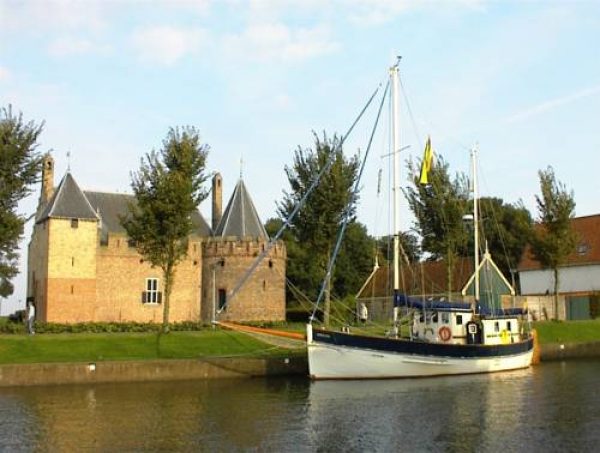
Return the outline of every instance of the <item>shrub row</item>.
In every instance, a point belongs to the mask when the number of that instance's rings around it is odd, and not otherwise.
[[[162,329],[162,324],[152,323],[126,322],[122,323],[106,322],[92,322],[69,324],[35,322],[35,333],[114,333],[137,332],[158,332]],[[186,321],[187,322],[173,323],[169,325],[170,331],[198,331],[208,328],[206,324],[202,323]],[[26,332],[25,326],[21,323],[7,322],[0,325],[0,333],[9,334],[21,334]]]

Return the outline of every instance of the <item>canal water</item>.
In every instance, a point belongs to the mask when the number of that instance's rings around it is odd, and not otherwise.
[[[52,386],[0,388],[0,451],[18,452],[41,451],[61,452],[80,451],[211,451],[323,452],[470,451],[509,452],[519,451],[572,452],[600,451],[600,360],[547,363],[527,370],[500,374],[401,380],[372,381],[314,382],[301,378]]]

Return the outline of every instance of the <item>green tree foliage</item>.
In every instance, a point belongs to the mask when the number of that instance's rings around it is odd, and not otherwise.
[[[365,226],[358,222],[352,222],[347,227],[343,243],[336,261],[336,265],[334,277],[334,293],[338,298],[343,298],[349,295],[355,295],[364,283],[366,279],[373,269],[374,261],[374,240],[369,235]]]
[[[290,280],[294,270],[294,266],[298,266],[298,270],[304,273],[303,281],[292,282],[308,294],[315,294],[318,290],[320,281],[324,278],[331,253],[334,247],[337,234],[345,214],[348,213],[352,222],[356,213],[352,197],[352,188],[357,176],[359,161],[356,156],[348,159],[344,156],[340,144],[340,138],[334,135],[330,140],[325,133],[322,138],[314,133],[314,147],[305,149],[298,147],[295,152],[293,164],[284,168],[290,185],[290,192],[284,192],[283,200],[277,205],[277,212],[282,219],[287,219],[299,201],[305,195],[315,179],[332,157],[333,163],[321,179],[320,183],[308,197],[305,203],[291,223],[290,228],[293,239],[299,243],[298,263],[290,266]]]
[[[186,255],[188,246],[188,238],[193,229],[192,216],[200,203],[209,194],[202,186],[208,177],[205,172],[206,159],[209,148],[200,142],[199,132],[193,127],[170,129],[160,151],[152,151],[142,159],[139,170],[133,173],[131,185],[136,199],[136,204],[130,204],[128,215],[121,220],[130,238],[135,241],[138,252],[154,266],[162,269],[164,284],[163,317],[163,331],[168,332],[170,298],[176,266]]]
[[[431,260],[445,259],[448,277],[448,292],[452,290],[452,270],[457,256],[465,253],[468,239],[468,231],[465,227],[463,220],[464,214],[468,212],[468,203],[469,193],[467,177],[460,172],[451,178],[448,165],[441,155],[437,155],[436,160],[429,174],[430,185],[421,185],[419,181],[420,161],[416,165],[410,161],[408,168],[412,185],[406,188],[405,192],[410,208],[416,219],[415,225],[422,238],[421,247],[423,251],[429,253]]]
[[[529,239],[532,225],[532,219],[531,215],[521,202],[516,204],[505,203],[501,198],[482,197],[479,202],[480,206],[480,221],[482,236],[482,244],[483,248],[487,240],[488,247],[494,260],[504,275],[508,278],[517,267]],[[472,236],[467,250],[472,250]],[[472,252],[466,255],[472,256]]]
[[[23,233],[23,229],[26,218],[17,213],[18,202],[31,193],[31,186],[38,181],[42,163],[42,156],[36,151],[38,138],[43,128],[43,123],[39,124],[32,122],[25,123],[20,112],[18,115],[13,114],[11,106],[0,109],[0,297],[6,297],[12,293],[14,288],[11,282],[18,272],[18,243]]]
[[[540,179],[541,196],[536,195],[539,227],[534,229],[531,244],[533,254],[536,260],[544,266],[553,270],[554,278],[554,305],[555,319],[558,315],[559,267],[566,262],[567,257],[575,250],[577,237],[571,226],[571,220],[575,214],[575,202],[573,192],[567,190],[564,184],[556,180],[555,173],[551,166],[544,170],[540,170],[538,174]]]
[[[415,263],[420,261],[422,257],[422,253],[418,236],[412,231],[400,232],[400,238],[401,254],[403,254],[402,261],[410,263]],[[381,237],[377,242],[377,246],[379,261],[380,264],[389,263],[393,263],[393,236],[390,235]]]

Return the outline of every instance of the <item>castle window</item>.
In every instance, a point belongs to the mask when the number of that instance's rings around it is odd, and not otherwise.
[[[74,294],[74,285],[71,285],[71,294]]]
[[[71,221],[71,228],[78,228],[78,220],[80,220],[76,218],[72,218]]]
[[[146,290],[142,294],[142,302],[148,304],[154,304],[161,303],[161,299],[162,293],[159,292],[159,280],[156,278],[146,278]]]
[[[227,297],[226,290],[221,288],[218,291],[218,310],[221,311],[226,311]]]
[[[72,257],[72,267],[74,267],[74,257]]]

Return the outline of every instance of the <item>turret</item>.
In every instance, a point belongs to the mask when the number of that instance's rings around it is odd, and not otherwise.
[[[45,205],[51,198],[54,193],[54,160],[50,154],[46,154],[43,159],[42,178],[42,188],[40,198],[40,204]]]
[[[222,179],[221,174],[217,173],[213,176],[212,183],[212,228],[213,232],[216,230],[222,217]]]

